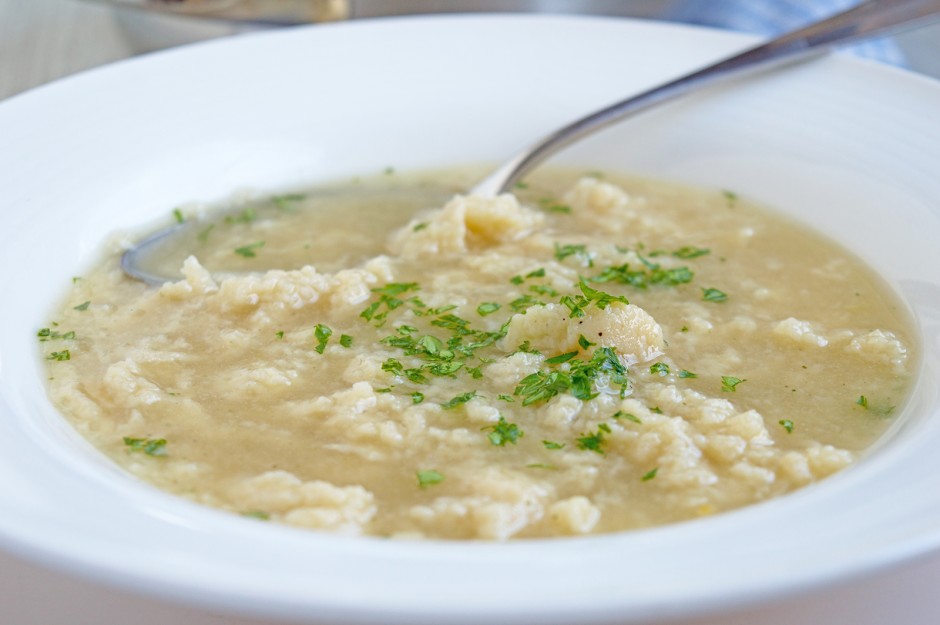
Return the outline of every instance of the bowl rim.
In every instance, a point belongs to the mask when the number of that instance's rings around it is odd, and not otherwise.
[[[931,441],[940,441],[940,424],[927,418],[938,407],[936,384],[929,380],[937,367],[937,346],[925,355],[913,409],[924,412],[905,433],[857,466],[792,495],[707,519],[624,534],[504,544],[458,543],[390,543],[381,539],[339,537],[253,523],[163,494],[104,467],[101,458],[59,422],[50,407],[20,389],[41,387],[38,354],[26,335],[0,329],[0,433],[23,444],[21,450],[0,443],[9,458],[0,460],[0,474],[15,478],[0,489],[14,501],[12,514],[0,518],[0,547],[45,564],[128,590],[226,611],[280,618],[316,618],[328,621],[431,623],[443,618],[462,624],[493,617],[512,624],[537,618],[544,623],[624,621],[683,616],[751,604],[871,572],[940,547],[940,528],[908,526],[882,535],[874,546],[859,533],[849,539],[830,527],[817,527],[831,557],[810,562],[794,575],[794,542],[774,529],[782,522],[800,526],[808,510],[833,512],[841,505],[870,509],[858,503],[875,484],[884,491],[891,471],[911,466],[915,454],[921,467],[934,466],[924,457]],[[309,45],[339,46],[347,38],[363,45],[372,37],[427,37],[450,29],[452,35],[505,34],[523,27],[527,42],[563,31],[573,37],[606,39],[627,34],[646,42],[663,36],[687,43],[669,67],[695,65],[693,47],[729,51],[753,38],[685,26],[624,19],[576,16],[452,15],[396,18],[326,25],[210,42],[117,63],[54,83],[0,103],[0,128],[15,137],[0,153],[0,165],[13,163],[19,149],[31,155],[24,133],[11,133],[20,122],[34,130],[37,115],[52,114],[73,96],[88,101],[90,90],[146,89],[142,75],[164,81],[191,62],[214,70],[225,66],[225,57],[248,58],[267,68],[278,49],[303,50]],[[790,88],[794,82],[838,76],[860,89],[887,84],[901,90],[892,97],[903,102],[927,92],[936,102],[940,84],[896,70],[841,56],[783,78],[766,80],[754,89]],[[57,508],[47,495],[26,492],[45,480],[82,493],[103,490],[94,505],[106,505],[117,517],[162,534],[157,555],[121,530],[105,533],[78,519],[74,527],[48,516]],[[259,544],[297,559],[277,579],[287,585],[279,591],[269,583],[259,587],[255,556],[228,554],[224,561],[212,558],[212,549],[240,543]],[[557,580],[573,567],[580,571],[616,571],[626,553],[648,568],[622,570],[620,579],[601,579],[593,572],[592,606]],[[758,555],[776,559],[764,570],[733,571],[754,562],[754,554],[731,556],[718,565],[694,550],[742,537]],[[513,601],[482,602],[451,586],[457,581],[493,575],[473,591],[492,594],[515,579]],[[656,558],[679,550],[700,573],[711,571],[714,579],[675,579],[677,573]],[[62,201],[63,195],[12,181],[14,199],[42,196],[31,203],[40,208]],[[421,587],[406,593],[402,584],[381,589],[382,575],[363,573],[361,565],[396,566],[396,575]],[[934,330],[931,304],[906,295],[926,337]],[[62,257],[87,261],[96,242],[86,238],[65,248]],[[940,496],[913,508],[935,521],[940,518]],[[52,138],[43,136],[35,160],[62,166],[61,160],[50,160]],[[360,577],[372,594],[368,600],[338,582]],[[10,261],[24,249],[9,233],[1,240],[11,248],[0,259]],[[21,282],[9,272],[0,274],[0,286],[24,292]],[[91,114],[84,108],[81,115],[116,132],[127,128]],[[267,172],[276,187],[310,172],[294,170],[282,177]],[[905,267],[898,272],[909,282],[936,280]],[[331,570],[303,567],[303,557],[330,561]],[[25,218],[14,216],[13,232],[32,232]],[[32,353],[32,367],[17,367],[14,360]],[[28,457],[42,449],[58,452],[52,457]],[[30,325],[18,312],[13,330]],[[225,180],[205,192],[210,196],[231,182]],[[938,230],[935,208],[926,226]],[[101,235],[101,221],[87,227]],[[108,544],[120,545],[122,552],[107,551]],[[923,182],[923,189],[936,190],[936,183]],[[882,527],[868,519],[861,528]],[[35,470],[30,480],[17,472]],[[667,119],[676,109],[656,114]],[[319,584],[314,593],[303,584]]]

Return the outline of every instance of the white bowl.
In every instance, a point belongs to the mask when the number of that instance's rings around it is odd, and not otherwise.
[[[0,547],[117,586],[234,613],[303,621],[408,623],[562,623],[629,622],[731,609],[865,572],[940,548],[940,402],[936,380],[940,362],[940,208],[940,84],[850,58],[831,58],[693,97],[614,128],[560,155],[559,162],[626,170],[735,190],[786,211],[828,233],[875,266],[909,307],[922,333],[922,365],[915,395],[889,440],[856,466],[796,494],[710,519],[618,535],[516,543],[404,542],[335,536],[258,523],[187,503],[128,478],[77,436],[46,400],[35,334],[74,275],[93,260],[105,234],[165,215],[182,201],[219,199],[242,187],[271,190],[358,173],[498,160],[564,121],[749,43],[745,37],[705,30],[625,20],[565,17],[486,16],[411,18],[315,27],[224,40],[129,61],[50,85],[0,104],[0,290],[4,295],[0,347]]]

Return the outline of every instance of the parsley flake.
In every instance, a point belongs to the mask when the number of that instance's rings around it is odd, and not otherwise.
[[[317,353],[323,354],[329,340],[333,333],[332,329],[322,324],[317,324],[314,333],[317,343],[316,347],[314,348]]]
[[[728,299],[728,295],[719,289],[713,288],[702,288],[702,298],[704,301],[717,302],[723,302]]]
[[[685,259],[693,259],[710,253],[710,250],[706,248],[699,248],[692,246],[684,246],[672,252],[672,255],[678,258]]]
[[[721,390],[724,392],[736,392],[736,386],[746,381],[747,380],[742,379],[732,376],[721,376]]]
[[[642,424],[642,422],[639,418],[632,414],[621,410],[619,410],[611,416],[615,419],[624,419],[633,422],[637,424]]]
[[[600,423],[595,433],[591,434],[582,434],[576,441],[578,448],[582,450],[588,450],[603,455],[605,452],[602,447],[605,441],[605,435],[610,433],[610,427],[604,423]]]
[[[557,260],[562,261],[571,256],[575,256],[581,259],[583,263],[589,267],[593,267],[593,259],[584,244],[571,244],[561,245],[555,242],[555,251],[554,255]]]
[[[476,391],[468,391],[470,392],[463,393],[456,396],[441,405],[444,409],[452,409],[458,406],[466,403],[476,397]]]
[[[655,478],[658,472],[658,467],[656,467],[647,472],[641,477],[641,481],[647,481],[651,480]]]
[[[792,433],[794,430],[794,424],[792,420],[788,419],[783,419],[779,421],[778,420],[778,424],[782,426],[788,433]]]
[[[142,452],[148,455],[157,457],[166,455],[166,447],[167,443],[166,439],[153,439],[141,438],[123,437],[123,442],[131,452]]]
[[[73,307],[73,310],[83,312],[87,310],[91,302],[88,300],[78,305]]]
[[[493,302],[484,302],[479,305],[476,310],[480,316],[485,316],[493,313],[499,310],[501,306],[500,304]]]
[[[426,470],[420,470],[416,472],[417,481],[420,488],[424,488],[441,483],[444,479],[444,475],[437,470],[430,469]]]
[[[490,430],[487,437],[493,446],[505,446],[506,443],[516,444],[518,439],[524,436],[524,432],[514,423],[507,422],[505,418],[501,415],[497,423],[494,425],[483,428],[485,430]]]
[[[235,249],[234,252],[239,255],[246,258],[252,258],[257,255],[256,251],[264,246],[264,241],[259,241]]]
[[[651,374],[662,376],[666,376],[670,373],[670,369],[667,363],[657,362],[650,366],[649,370]]]

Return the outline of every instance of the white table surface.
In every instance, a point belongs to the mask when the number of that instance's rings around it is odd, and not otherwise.
[[[105,7],[66,0],[0,0],[0,100],[63,76],[124,58],[156,43],[128,30],[128,18]],[[78,577],[41,566],[0,550],[0,625],[264,625],[263,621],[212,613],[190,607],[174,605],[108,588]],[[774,603],[729,614],[683,621],[683,625],[932,625],[940,622],[940,553],[900,566]],[[900,41],[915,70],[940,77],[940,27],[908,35]]]

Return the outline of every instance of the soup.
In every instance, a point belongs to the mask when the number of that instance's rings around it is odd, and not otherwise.
[[[435,182],[389,173],[377,181],[355,181],[352,197],[311,192],[242,200],[216,214],[184,209],[174,214],[192,229],[188,256],[166,256],[182,266],[181,278],[154,289],[122,274],[117,244],[91,272],[75,280],[62,306],[37,334],[48,363],[50,397],[77,429],[134,476],[191,500],[247,516],[321,530],[404,538],[493,539],[558,536],[621,531],[700,518],[786,494],[847,467],[882,435],[904,403],[913,372],[913,332],[897,300],[872,272],[834,243],[727,190],[705,190],[610,174],[549,171],[496,199],[449,195],[463,183],[458,173],[440,174]]]

